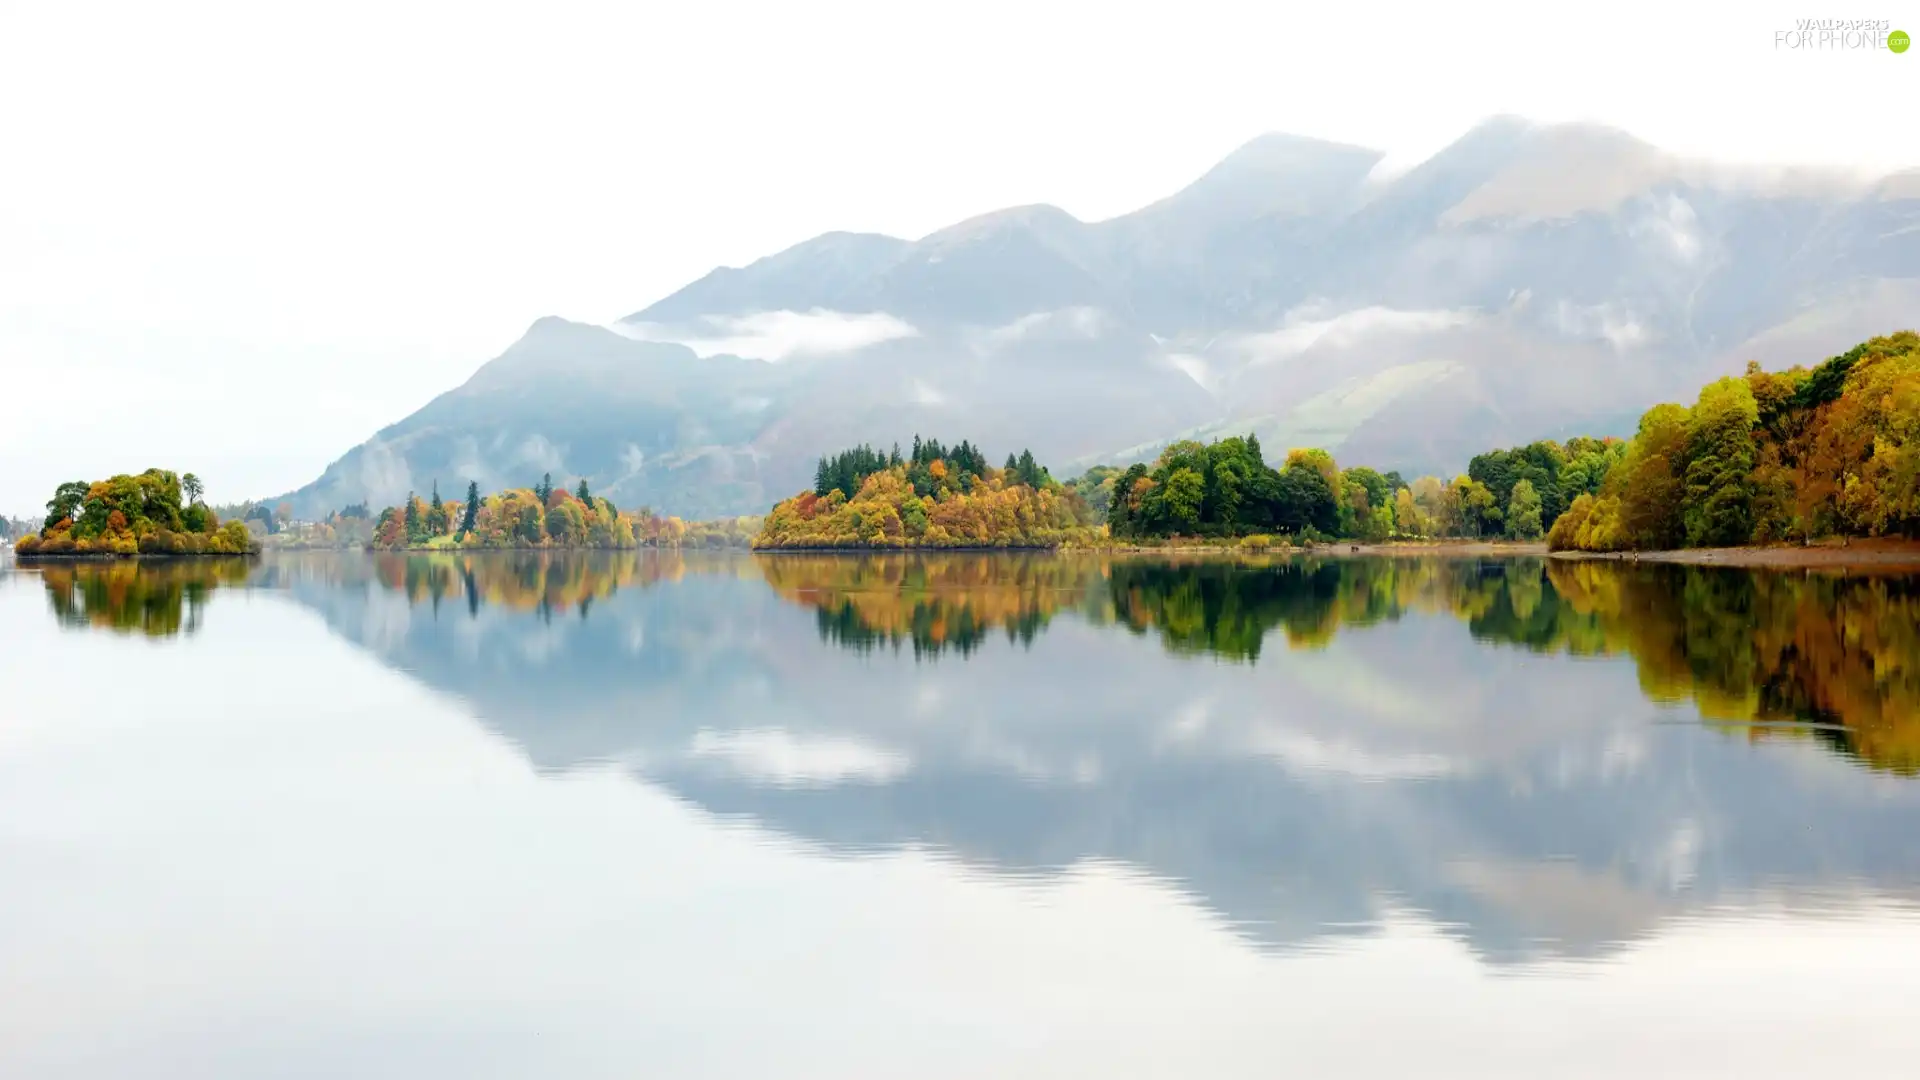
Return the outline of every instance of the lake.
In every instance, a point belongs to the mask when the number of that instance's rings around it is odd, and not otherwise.
[[[1465,558],[1205,560],[1001,555],[769,556],[644,552],[582,555],[283,555],[256,562],[0,567],[0,1075],[15,1077],[642,1077],[1909,1076],[1920,1046],[1920,578]]]

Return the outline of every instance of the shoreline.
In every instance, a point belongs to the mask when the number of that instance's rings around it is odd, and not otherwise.
[[[8,549],[13,551],[13,559],[20,564],[140,561],[178,561],[182,560],[258,558],[261,552],[153,552],[126,554],[93,552],[79,553],[20,553],[13,549]]]
[[[1591,561],[1770,569],[1817,569],[1841,571],[1873,569],[1920,569],[1920,542],[1892,540],[1863,540],[1856,543],[1840,544],[1825,542],[1809,546],[1789,545],[1760,545],[1726,548],[1681,549],[1646,552],[1602,552],[1562,551],[1550,553],[1549,557],[1574,562]]]
[[[1237,540],[1212,543],[1155,545],[1118,544],[1069,550],[1119,554],[1219,554],[1241,556],[1307,555],[1319,557],[1420,557],[1543,556],[1548,553],[1544,542],[1452,539],[1375,542],[1356,541],[1326,542],[1309,545],[1275,544],[1265,548],[1241,547]]]
[[[359,546],[339,547],[270,547],[266,550],[294,554],[315,552],[347,551],[373,555],[416,554],[473,555],[493,553],[604,553],[666,551],[746,551],[750,549],[737,546],[708,547],[703,545],[639,545],[631,547],[555,546],[464,547],[449,545],[445,546],[415,546],[388,548]]]
[[[1242,558],[1305,555],[1320,557],[1420,557],[1547,556],[1547,548],[1543,542],[1468,540],[1416,541],[1379,543],[1355,542],[1326,543],[1298,546],[1279,543],[1260,548],[1245,547],[1236,539],[1213,542],[1188,542],[1148,545],[1120,543],[1099,545],[1019,546],[865,546],[754,548],[752,554],[787,555],[803,554],[836,555],[891,553],[944,553],[967,554],[993,553],[1071,555],[1206,555]]]
[[[1152,545],[1125,544],[1041,547],[981,546],[953,547],[835,547],[769,548],[716,547],[554,548],[528,547],[471,549],[414,547],[397,549],[339,548],[287,549],[289,555],[311,551],[358,551],[365,554],[436,554],[461,555],[643,551],[790,556],[989,554],[1072,557],[1090,555],[1135,557],[1168,556],[1266,560],[1302,556],[1329,558],[1548,558],[1562,561],[1827,571],[1920,571],[1920,541],[1866,540],[1848,544],[1780,545],[1619,552],[1551,551],[1541,542],[1470,540],[1323,543],[1309,546],[1274,545],[1266,548],[1246,548],[1233,541]],[[270,548],[248,552],[21,553],[10,544],[3,552],[17,565],[257,559],[280,549]]]

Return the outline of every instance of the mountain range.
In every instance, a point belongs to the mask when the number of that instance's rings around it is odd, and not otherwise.
[[[739,268],[721,268],[607,327],[544,318],[470,379],[352,449],[289,498],[303,515],[476,479],[486,489],[583,478],[620,504],[694,517],[758,512],[809,483],[816,458],[856,443],[969,438],[995,456],[1028,447],[1057,473],[1150,458],[1171,439],[1256,432],[1272,455],[1294,446],[1324,446],[1345,463],[1452,475],[1483,449],[1576,434],[1626,434],[1649,404],[1690,398],[1701,383],[1757,360],[1770,367],[1819,360],[1867,337],[1912,324],[1920,303],[1920,170],[1873,178],[1813,169],[1740,167],[1689,160],[1607,127],[1489,119],[1416,167],[1390,174],[1378,150],[1274,133],[1249,142],[1181,191],[1130,214],[1091,223],[1044,204],[998,210],[914,239],[831,232]]]

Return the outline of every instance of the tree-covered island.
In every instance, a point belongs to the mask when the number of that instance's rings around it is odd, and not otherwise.
[[[24,558],[73,558],[162,556],[243,555],[255,553],[258,548],[241,521],[221,522],[217,514],[201,500],[205,490],[197,475],[152,468],[136,475],[120,474],[101,481],[73,481],[60,484],[46,506],[46,523],[39,533],[19,539],[15,553]]]

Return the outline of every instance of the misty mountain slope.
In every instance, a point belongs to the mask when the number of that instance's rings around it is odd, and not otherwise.
[[[694,513],[716,513],[765,498],[755,460],[745,446],[775,403],[785,378],[775,366],[760,361],[721,356],[702,359],[684,346],[631,340],[604,329],[551,318],[539,320],[518,343],[482,368],[468,381],[346,454],[312,484],[289,497],[312,514],[368,497],[377,505],[395,502],[411,491],[425,493],[437,481],[444,497],[463,497],[467,482],[476,480],[484,491],[535,484],[549,472],[557,483],[591,476],[595,490],[622,505],[676,504]]]
[[[979,442],[994,456],[1026,446],[1057,469],[1149,457],[1171,439],[1257,431],[1271,454],[1310,444],[1386,470],[1455,473],[1482,449],[1584,431],[1619,433],[1654,402],[1691,398],[1702,382],[1746,364],[1814,363],[1871,336],[1912,324],[1920,295],[1920,172],[1870,179],[1808,170],[1741,168],[1682,159],[1610,128],[1494,117],[1407,171],[1383,173],[1379,151],[1281,134],[1253,139],[1180,191],[1129,214],[1091,223],[1044,204],[984,213],[916,240],[832,232],[737,269],[720,268],[606,330],[541,325],[467,384],[350,452],[294,498],[311,514],[364,498],[385,504],[432,481],[526,482],[543,470],[678,514],[753,513],[808,482],[815,458],[862,441],[883,445],[918,433]]]
[[[910,243],[883,235],[836,232],[820,236],[739,269],[720,267],[670,296],[622,320],[628,323],[683,323],[716,314],[747,314],[758,310],[757,297],[775,288],[791,299],[792,310],[828,309],[857,310],[866,300],[864,293],[872,278],[903,255]]]

